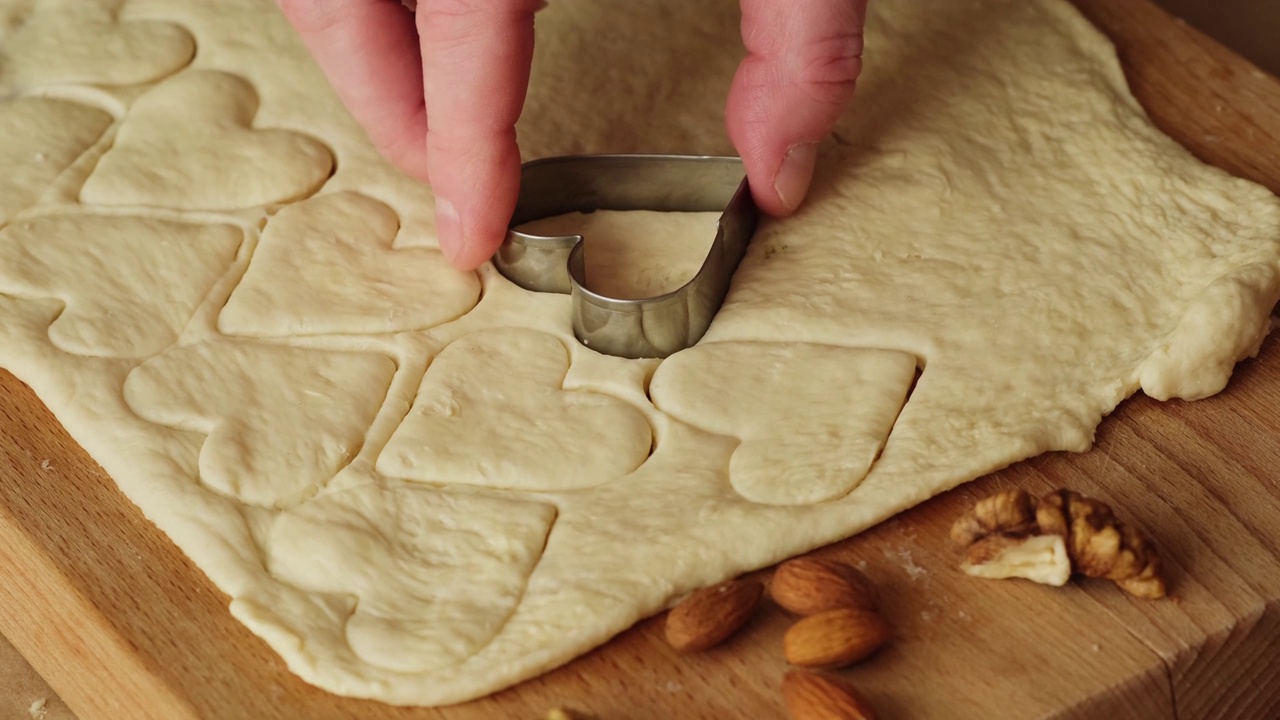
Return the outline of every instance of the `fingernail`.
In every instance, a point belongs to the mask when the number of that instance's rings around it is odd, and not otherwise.
[[[452,264],[462,252],[465,242],[459,217],[453,204],[448,199],[437,197],[435,201],[435,220],[438,244],[446,259]]]
[[[793,212],[800,204],[806,194],[812,179],[816,161],[817,148],[816,143],[805,143],[792,146],[787,152],[774,178],[774,188],[784,206]]]

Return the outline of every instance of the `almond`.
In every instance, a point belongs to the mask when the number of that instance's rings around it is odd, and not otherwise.
[[[870,581],[858,570],[842,562],[820,558],[801,557],[782,563],[777,569],[772,579],[770,590],[772,597],[777,604],[790,612],[801,615],[810,615],[840,608],[871,610],[875,609],[875,593]]]
[[[797,621],[786,633],[783,640],[784,654],[789,663],[803,667],[841,667],[865,658],[881,647],[891,637],[892,629],[888,622],[876,612],[850,608],[842,608],[809,616]]]
[[[847,683],[830,675],[796,672],[785,675],[781,687],[785,703],[793,720],[876,720],[876,715],[872,706]]]
[[[692,594],[672,609],[666,619],[665,634],[668,641],[677,651],[692,652],[707,649],[723,641],[745,624],[758,604],[763,593],[763,587],[760,582],[739,579],[702,589]]]

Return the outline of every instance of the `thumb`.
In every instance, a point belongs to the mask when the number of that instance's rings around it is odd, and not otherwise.
[[[853,95],[856,80],[861,70],[862,37],[867,0],[741,0],[743,41],[749,53],[734,77],[726,108],[727,128],[731,139],[743,159],[755,201],[762,210],[773,215],[787,215],[795,211],[807,193],[815,165],[817,144],[834,126]]]

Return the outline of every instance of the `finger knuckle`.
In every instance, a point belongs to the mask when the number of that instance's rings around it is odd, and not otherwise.
[[[324,30],[342,21],[351,3],[332,0],[276,0],[278,6],[285,18],[300,31],[307,32]]]
[[[496,15],[519,15],[532,14],[541,4],[540,0],[419,0],[417,4],[417,12],[420,18],[454,20],[492,19]]]
[[[474,45],[481,40],[495,28],[524,22],[531,23],[534,9],[532,0],[420,0],[416,14],[416,23],[422,40],[437,47],[459,51]]]
[[[809,45],[800,62],[798,79],[801,90],[815,100],[826,104],[841,105],[848,102],[853,93],[862,65],[861,55],[863,42],[861,33],[840,32],[830,34]]]

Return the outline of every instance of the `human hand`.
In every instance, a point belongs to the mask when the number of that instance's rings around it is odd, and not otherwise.
[[[414,13],[395,0],[277,0],[343,102],[388,161],[434,188],[439,245],[449,262],[462,269],[472,269],[487,261],[501,244],[519,192],[520,159],[514,127],[525,101],[533,52],[533,16],[544,0],[422,0]],[[831,130],[851,98],[861,66],[862,32],[867,0],[741,0],[743,41],[749,53],[735,74],[725,116],[730,139],[742,157],[756,203],[764,212],[782,217],[794,211],[807,193],[816,160],[816,144]],[[432,68],[424,81],[423,66]]]

